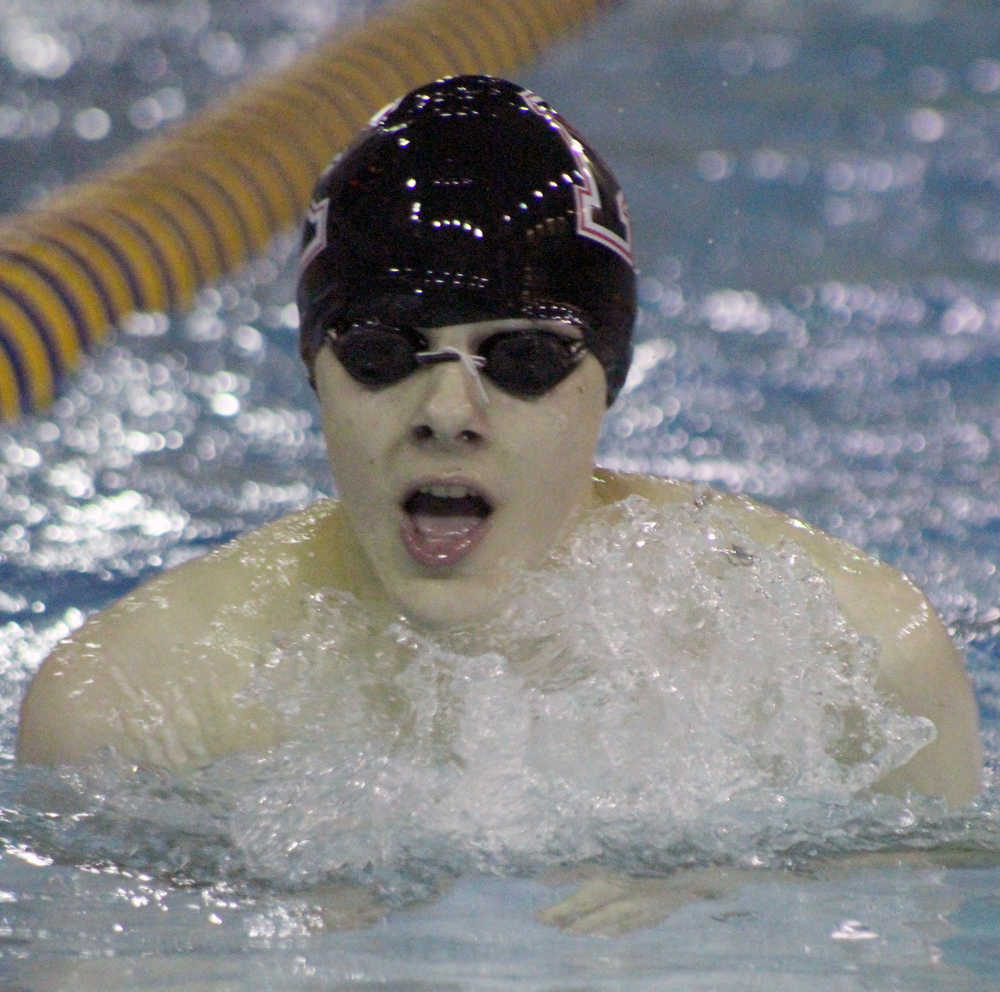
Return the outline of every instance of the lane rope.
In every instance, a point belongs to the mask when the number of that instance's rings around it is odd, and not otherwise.
[[[345,145],[374,113],[408,90],[438,76],[476,72],[506,74],[611,5],[615,0],[417,0],[375,16],[353,30],[340,30],[281,71],[257,78],[170,132],[137,146],[91,177],[53,194],[39,207],[0,222],[0,422],[49,407],[63,378],[77,368],[88,352],[105,341],[120,320],[132,312],[177,310],[190,304],[198,290],[262,252],[276,233],[300,221],[315,179],[336,148]]]

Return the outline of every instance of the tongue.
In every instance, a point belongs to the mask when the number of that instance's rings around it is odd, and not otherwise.
[[[413,525],[419,536],[428,541],[440,541],[459,540],[464,538],[480,525],[482,518],[478,516],[468,515],[457,515],[423,514],[419,513],[412,516]]]
[[[443,566],[455,564],[477,544],[485,529],[485,520],[482,515],[457,513],[431,513],[419,512],[410,513],[403,526],[403,537],[404,543],[411,556],[423,566]]]

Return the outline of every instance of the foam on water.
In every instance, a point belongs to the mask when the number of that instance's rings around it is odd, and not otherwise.
[[[234,756],[180,780],[120,777],[106,765],[63,779],[89,809],[61,821],[55,841],[77,859],[97,854],[155,870],[254,878],[284,888],[315,884],[335,875],[375,886],[392,898],[405,899],[442,876],[472,871],[518,873],[597,859],[631,871],[662,871],[697,860],[783,865],[804,842],[827,848],[861,816],[872,833],[872,802],[853,798],[934,736],[929,721],[904,715],[872,687],[878,649],[846,625],[824,581],[793,551],[763,549],[739,532],[727,509],[708,503],[660,508],[636,497],[594,513],[553,566],[524,578],[505,612],[482,627],[432,636],[334,591],[313,597],[304,622],[280,632],[249,693],[280,709],[291,732],[288,742],[266,753]],[[889,804],[883,811],[897,824],[904,806]]]

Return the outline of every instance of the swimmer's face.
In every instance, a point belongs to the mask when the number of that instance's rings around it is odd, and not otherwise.
[[[351,376],[328,344],[317,355],[315,373],[330,464],[346,513],[364,553],[389,599],[415,623],[432,627],[461,624],[496,611],[514,575],[543,563],[589,498],[594,455],[605,405],[605,379],[601,365],[583,349],[564,378],[542,394],[525,399],[512,394],[458,360],[426,364],[389,385],[366,385]],[[429,350],[455,349],[472,356],[494,334],[519,328],[546,330],[579,341],[580,329],[551,321],[496,320],[421,330]]]

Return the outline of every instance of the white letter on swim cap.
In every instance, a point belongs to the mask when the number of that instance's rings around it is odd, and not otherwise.
[[[307,213],[306,226],[313,225],[314,229],[311,237],[304,247],[299,263],[299,272],[303,273],[308,266],[327,245],[327,222],[329,207],[329,198],[327,197],[318,202],[312,202]]]
[[[537,95],[528,90],[522,90],[520,94],[530,109],[555,127],[573,158],[584,185],[574,185],[576,209],[576,228],[579,235],[603,245],[615,253],[634,269],[634,260],[631,233],[631,217],[623,194],[619,189],[615,204],[624,233],[624,237],[594,220],[594,212],[602,207],[599,189],[583,144],[573,136],[555,112],[542,103]]]

